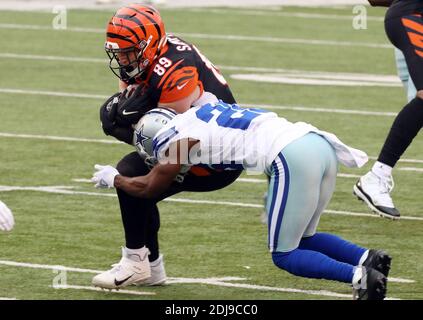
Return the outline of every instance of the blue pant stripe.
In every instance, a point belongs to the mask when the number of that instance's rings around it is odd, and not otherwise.
[[[279,172],[278,167],[276,162],[275,161],[272,163],[274,178],[275,180],[273,186],[272,198],[270,207],[268,213],[268,242],[270,245],[270,241],[271,231],[270,233],[271,227],[271,223],[274,209],[277,195],[278,191],[279,177]]]
[[[278,240],[281,226],[283,217],[285,210],[288,196],[290,180],[290,177],[287,163],[285,159],[282,154],[281,152],[278,156],[282,163],[283,165],[285,178],[284,176],[284,185],[282,201],[279,212],[276,214],[278,214],[277,223],[275,231],[274,238],[273,248],[276,249],[278,244]]]

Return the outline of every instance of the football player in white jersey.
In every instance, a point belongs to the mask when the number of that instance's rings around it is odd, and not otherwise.
[[[334,135],[302,122],[292,123],[271,112],[258,109],[244,109],[235,104],[225,104],[206,92],[189,111],[179,115],[167,109],[154,109],[146,113],[135,128],[135,132],[143,137],[140,148],[159,162],[147,175],[133,178],[121,176],[114,167],[97,165],[92,181],[99,187],[115,187],[137,197],[152,198],[161,194],[183,170],[195,164],[230,170],[244,169],[251,171],[265,172],[270,178],[268,204],[268,244],[275,265],[297,276],[333,280],[352,284],[357,299],[384,299],[391,259],[387,253],[381,250],[368,250],[332,234],[316,232],[320,217],[332,196],[335,186],[338,163],[351,167],[361,167],[369,160],[364,152],[347,146]]]

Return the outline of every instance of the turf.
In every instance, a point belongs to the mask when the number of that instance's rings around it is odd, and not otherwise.
[[[101,196],[114,191],[97,191],[89,184],[72,180],[90,178],[95,163],[114,164],[125,154],[134,150],[126,145],[0,136],[0,185],[22,187],[58,186],[73,187],[72,191],[97,193],[99,195],[51,193],[27,190],[0,192],[0,199],[9,205],[15,214],[16,226],[13,232],[0,234],[0,260],[104,270],[119,259],[123,236],[117,198]],[[298,278],[276,268],[267,250],[266,227],[260,223],[261,208],[210,204],[164,202],[160,204],[161,218],[160,242],[168,276],[186,278],[241,277],[247,280],[230,282],[304,290],[298,293],[198,284],[175,284],[154,288],[130,288],[134,290],[154,292],[151,297],[71,289],[61,290],[51,288],[56,274],[52,270],[0,265],[0,296],[25,299],[338,299],[322,295],[312,295],[305,290],[324,290],[345,294],[351,291],[348,285],[328,281]],[[185,39],[193,42],[215,65],[226,66],[274,68],[329,72],[351,72],[392,75],[396,72],[393,57],[393,50],[389,48],[370,48],[359,44],[388,44],[381,20],[369,20],[366,30],[353,30],[351,19],[333,19],[278,16],[277,13],[301,13],[352,16],[352,8],[284,8],[279,11],[262,9],[266,14],[256,16],[245,10],[228,9],[224,15],[221,11],[163,9],[162,13],[168,31],[184,35]],[[107,11],[74,10],[68,12],[68,30],[35,30],[0,28],[0,37],[8,40],[0,53],[104,59],[104,63],[10,58],[0,57],[0,88],[100,95],[108,96],[117,91],[117,80],[108,69],[103,48],[104,35],[101,31],[112,13]],[[413,283],[390,282],[388,296],[403,299],[423,299],[422,220],[403,220],[394,222],[375,217],[327,214],[322,217],[319,231],[335,233],[367,247],[384,248],[393,256],[392,277],[415,280]],[[113,140],[103,135],[98,118],[98,109],[103,99],[23,94],[0,92],[0,132],[5,133]],[[248,73],[244,71],[232,71],[221,67],[238,101],[258,105],[297,106],[391,112],[398,112],[405,103],[403,88],[289,85],[249,82],[230,78],[231,73]],[[292,121],[305,121],[337,134],[344,141],[376,157],[394,117],[311,112],[274,109],[278,114]],[[421,160],[410,163],[400,162],[395,173],[397,186],[393,194],[396,204],[404,216],[423,218],[421,207],[421,171],[400,171],[405,167],[423,168]],[[237,182],[223,190],[210,193],[187,193],[174,196],[181,199],[233,202],[261,205],[266,183]],[[352,196],[351,191],[356,178],[339,177],[338,186],[328,209],[342,211],[369,213],[367,207]],[[226,35],[353,42],[357,45],[325,45],[255,41],[234,41],[198,38],[198,34]],[[0,11],[1,24],[35,25],[49,27],[54,15],[49,13]],[[67,272],[67,282],[72,285],[90,286],[92,273]],[[403,158],[422,159],[423,143],[419,134]],[[356,171],[340,167],[340,172],[358,175],[369,169],[371,163]],[[369,9],[368,15],[383,18],[383,10]],[[71,28],[92,28],[91,32],[76,32]],[[265,179],[261,175],[244,178]]]

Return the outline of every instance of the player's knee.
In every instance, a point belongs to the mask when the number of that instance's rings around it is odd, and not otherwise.
[[[419,90],[417,93],[416,97],[422,100],[423,100],[423,90]]]
[[[290,269],[290,256],[292,252],[292,251],[288,252],[273,252],[272,255],[272,259],[274,264],[278,267],[284,270],[289,271]]]

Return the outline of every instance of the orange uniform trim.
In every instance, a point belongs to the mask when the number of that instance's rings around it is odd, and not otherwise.
[[[211,175],[210,171],[206,169],[201,167],[200,167],[195,166],[191,167],[190,171],[193,175],[198,176],[207,176]]]
[[[199,84],[198,73],[196,67],[190,66],[186,66],[172,72],[166,80],[163,85],[161,96],[159,100],[160,103],[169,103],[177,101],[187,97],[192,93]]]
[[[418,32],[423,34],[423,25],[416,22],[415,21],[404,18],[401,19],[401,20],[404,26]]]

